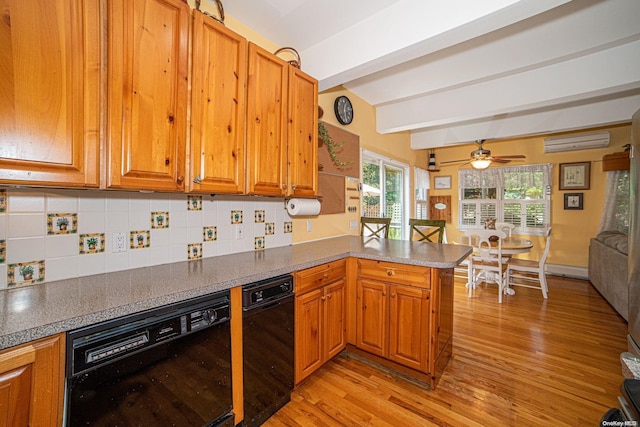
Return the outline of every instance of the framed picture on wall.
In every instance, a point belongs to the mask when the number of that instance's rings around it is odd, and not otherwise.
[[[564,210],[583,210],[583,193],[564,193]]]
[[[559,190],[588,190],[590,187],[590,162],[578,162],[574,163],[560,163]]]
[[[451,177],[450,175],[448,176],[435,176],[434,179],[434,188],[437,189],[451,189]]]

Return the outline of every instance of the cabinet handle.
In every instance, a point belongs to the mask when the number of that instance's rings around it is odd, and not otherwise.
[[[395,298],[396,294],[394,293],[392,293],[391,296],[391,298]]]
[[[200,184],[202,181],[202,179],[200,175],[198,175],[194,178],[193,182],[197,184]]]
[[[183,176],[179,176],[176,181],[177,181],[178,184],[182,184],[184,180],[184,177]]]
[[[395,271],[393,270],[387,270],[387,275],[389,276],[393,276],[395,275]]]
[[[332,295],[330,292],[327,296],[328,299],[331,299]]]
[[[321,302],[322,300],[323,302],[326,300],[325,296],[322,296],[321,298]]]
[[[293,192],[295,192],[296,188],[296,185],[295,184],[291,186]]]
[[[384,290],[382,293],[383,296],[386,296],[387,294],[386,290],[385,292]]]
[[[323,276],[324,279],[328,279],[329,277],[330,276],[326,273],[324,273]]]

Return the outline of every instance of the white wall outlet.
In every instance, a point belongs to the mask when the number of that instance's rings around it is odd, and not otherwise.
[[[236,240],[240,240],[244,238],[243,228],[243,224],[236,224],[235,227],[235,238]]]
[[[112,232],[112,252],[126,252],[127,250],[126,239],[126,234],[124,233],[118,233],[114,232],[113,234]]]
[[[311,232],[312,230],[312,224],[311,220],[307,220],[306,226],[307,230],[307,232]]]
[[[352,230],[356,230],[357,228],[357,222],[358,224],[357,220],[350,220],[350,229]]]

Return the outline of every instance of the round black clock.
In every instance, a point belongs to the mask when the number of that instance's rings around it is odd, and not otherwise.
[[[347,125],[351,123],[353,119],[353,108],[351,103],[349,99],[345,96],[340,96],[335,99],[334,105],[334,109],[336,117],[339,123],[343,125]]]

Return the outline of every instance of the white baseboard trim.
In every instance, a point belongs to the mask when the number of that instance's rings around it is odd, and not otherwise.
[[[569,266],[565,265],[551,264],[546,264],[546,273],[550,275],[582,279],[584,280],[588,280],[588,268],[584,267]]]

